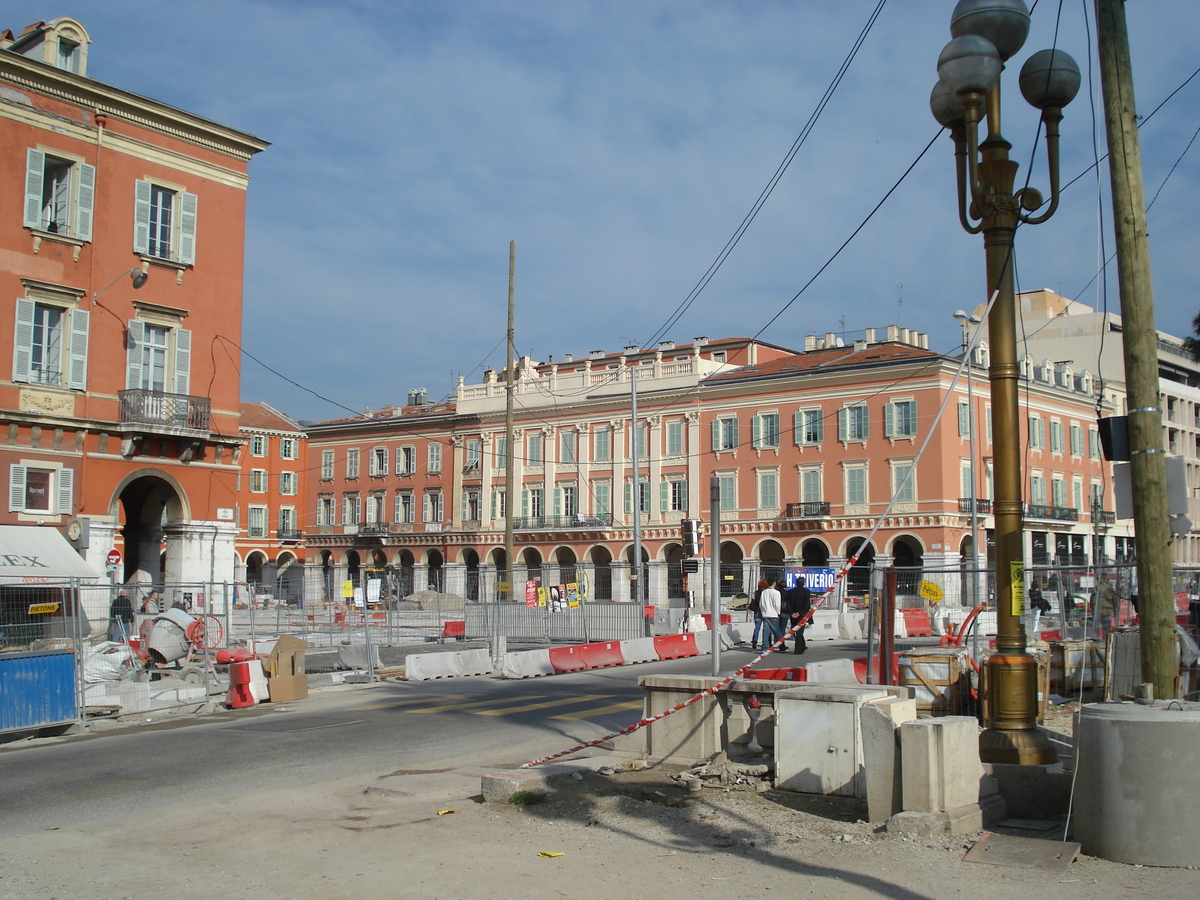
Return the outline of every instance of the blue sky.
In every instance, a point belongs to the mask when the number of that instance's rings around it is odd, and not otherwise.
[[[509,240],[516,240],[517,348],[541,360],[660,339],[752,335],[764,328],[849,236],[939,131],[927,108],[938,54],[947,39],[951,0],[889,0],[812,133],[736,249],[678,323],[659,331],[725,245],[791,147],[875,7],[875,0],[765,2],[501,0],[450,2],[271,0],[74,0],[60,4],[6,3],[4,28],[71,14],[91,31],[89,75],[263,137],[274,144],[250,164],[243,344],[266,365],[343,406],[326,403],[243,357],[243,399],[265,401],[299,419],[319,420],[404,401],[408,389],[425,387],[435,399],[503,364]],[[982,239],[962,232],[955,211],[952,143],[942,135],[852,243],[761,337],[800,348],[805,336],[898,324],[929,333],[931,348],[950,352],[961,338],[951,312],[985,300]],[[1051,221],[1017,234],[1020,288],[1049,288],[1098,307],[1099,232],[1112,243],[1106,168],[1073,184]],[[1200,309],[1194,205],[1200,186],[1200,145],[1185,154],[1149,214],[1158,328],[1183,335]],[[1139,113],[1146,114],[1199,67],[1200,4],[1190,0],[1132,0],[1127,5]],[[1152,198],[1200,125],[1199,76],[1141,130],[1147,196]],[[1015,74],[1026,55],[1052,44],[1059,3],[1040,0],[1029,40],[1007,75],[1004,130],[1025,173],[1036,136],[1037,116],[1018,95]],[[1062,123],[1064,181],[1084,171],[1105,145],[1098,81],[1094,122],[1086,83]],[[1089,47],[1083,17],[1092,0],[1063,2],[1057,45],[1076,57],[1087,78]],[[1043,144],[1035,161],[1031,184],[1047,189]],[[1119,311],[1115,265],[1107,278],[1109,308]]]

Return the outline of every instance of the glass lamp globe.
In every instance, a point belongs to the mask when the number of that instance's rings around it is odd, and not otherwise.
[[[967,93],[985,93],[998,79],[1003,66],[998,51],[990,41],[978,35],[970,34],[955,38],[944,47],[939,56],[937,69],[940,78],[953,94],[960,95]]]
[[[1028,58],[1022,68],[1019,77],[1020,90],[1028,103],[1038,109],[1060,108],[1069,104],[1077,94],[1081,83],[1080,69],[1072,57],[1063,50],[1040,50]]]
[[[1030,26],[1030,17],[1024,0],[959,0],[952,13],[950,30],[953,37],[974,34],[981,36],[992,42],[998,51],[1002,61],[1010,58],[1020,50],[1027,38]]]

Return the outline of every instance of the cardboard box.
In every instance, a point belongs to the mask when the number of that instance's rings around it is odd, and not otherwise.
[[[284,634],[278,639],[271,653],[263,662],[263,669],[267,676],[269,696],[271,702],[283,702],[307,698],[308,694],[307,676],[304,669],[304,658],[307,642],[292,635]]]

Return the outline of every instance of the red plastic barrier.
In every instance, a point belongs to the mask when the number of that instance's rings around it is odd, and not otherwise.
[[[720,617],[720,625],[732,624],[732,615],[730,614],[722,613]],[[711,613],[701,613],[702,616],[708,629],[712,631],[712,617]]]
[[[587,670],[588,666],[583,656],[580,652],[580,644],[575,646],[553,647],[549,648],[549,660],[554,669],[556,674],[560,674]]]
[[[699,656],[694,634],[678,634],[674,635],[657,636],[653,638],[655,649],[660,660],[667,660]]]
[[[586,668],[591,669],[624,665],[625,661],[619,642],[594,643],[579,645],[576,648],[586,664]]]
[[[748,670],[743,677],[750,680],[775,680],[807,682],[807,671],[805,667],[796,668]]]
[[[860,683],[866,683],[867,669],[867,657],[861,657],[854,660],[854,665],[855,673]],[[891,684],[895,685],[899,683],[899,659],[900,653],[894,653],[892,660],[892,671]],[[877,684],[881,683],[877,655],[873,673],[874,682]]]
[[[453,637],[460,640],[465,639],[465,621],[447,621],[443,623],[442,637]]]
[[[230,664],[230,685],[226,701],[226,706],[232,709],[238,709],[254,706],[255,702],[250,690],[250,673],[248,661],[240,661]]]
[[[652,619],[655,617],[655,613],[656,607],[652,605],[645,605],[643,608],[643,612],[644,618],[648,619]]]
[[[901,612],[904,619],[906,630],[909,637],[926,636],[932,636],[933,632],[931,620],[928,611],[920,609],[902,609]]]
[[[1048,642],[1055,641],[1063,641],[1061,630],[1042,630],[1040,633],[1040,640]]]
[[[265,657],[263,655],[257,654],[245,648],[236,648],[232,649],[221,649],[216,652],[215,660],[217,664],[229,664],[239,662],[245,662]]]

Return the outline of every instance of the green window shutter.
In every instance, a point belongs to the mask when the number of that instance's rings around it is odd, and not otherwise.
[[[198,200],[197,195],[183,191],[180,195],[179,242],[179,261],[186,264],[193,264],[195,260],[196,232],[196,224]]]
[[[752,447],[757,449],[763,447],[763,417],[757,415],[752,417],[751,421],[752,441],[751,439]]]
[[[805,416],[803,411],[798,411],[794,414],[793,421],[794,442],[798,445],[804,445],[804,434]]]
[[[838,410],[838,440],[844,443],[847,439],[847,430],[848,424],[849,408],[844,407]]]
[[[191,335],[190,330],[179,328],[175,330],[175,379],[174,386],[176,394],[190,394],[190,369]]]
[[[96,170],[94,166],[82,163],[78,163],[75,168],[78,174],[78,184],[76,200],[76,210],[75,237],[85,241],[91,241],[92,236],[93,211],[95,195]]]
[[[683,508],[686,512],[690,507],[688,484],[684,479],[681,483],[682,496],[683,502]]]
[[[90,315],[88,311],[76,308],[70,313],[70,356],[67,372],[66,384],[68,388],[84,390],[86,386],[87,360],[89,327]]]
[[[721,421],[718,419],[714,419],[711,425],[712,439],[712,449],[718,452],[721,448]]]
[[[631,482],[626,482],[624,486],[624,510],[627,515],[634,512],[632,486]]]
[[[38,229],[42,228],[41,216],[42,212],[42,196],[45,162],[45,153],[34,149],[28,149],[25,188],[25,197],[23,221],[24,227]]]
[[[136,180],[135,185],[134,251],[140,254],[149,255],[149,246],[151,190],[150,181]]]
[[[895,404],[889,401],[885,406],[885,437],[891,438],[895,436]]]
[[[34,329],[35,303],[25,298],[16,298],[16,321],[14,341],[13,382],[27,383],[31,381],[31,372],[32,348]]]
[[[664,513],[668,512],[670,508],[670,483],[665,480],[660,483],[660,511]]]
[[[26,485],[26,475],[27,471],[25,466],[16,464],[10,464],[10,489],[9,512],[18,512],[23,511],[25,507]]]
[[[494,521],[497,517],[497,512],[498,504],[496,491],[492,491],[490,497],[490,518]]]
[[[530,513],[529,511],[530,507],[530,492],[526,489],[522,489],[522,517],[529,517]]]
[[[562,508],[562,489],[558,487],[554,488],[553,503],[553,516],[558,517],[563,515]]]
[[[144,323],[139,320],[130,320],[127,327],[128,339],[127,362],[127,389],[136,389],[141,388],[142,358],[144,343]]]

